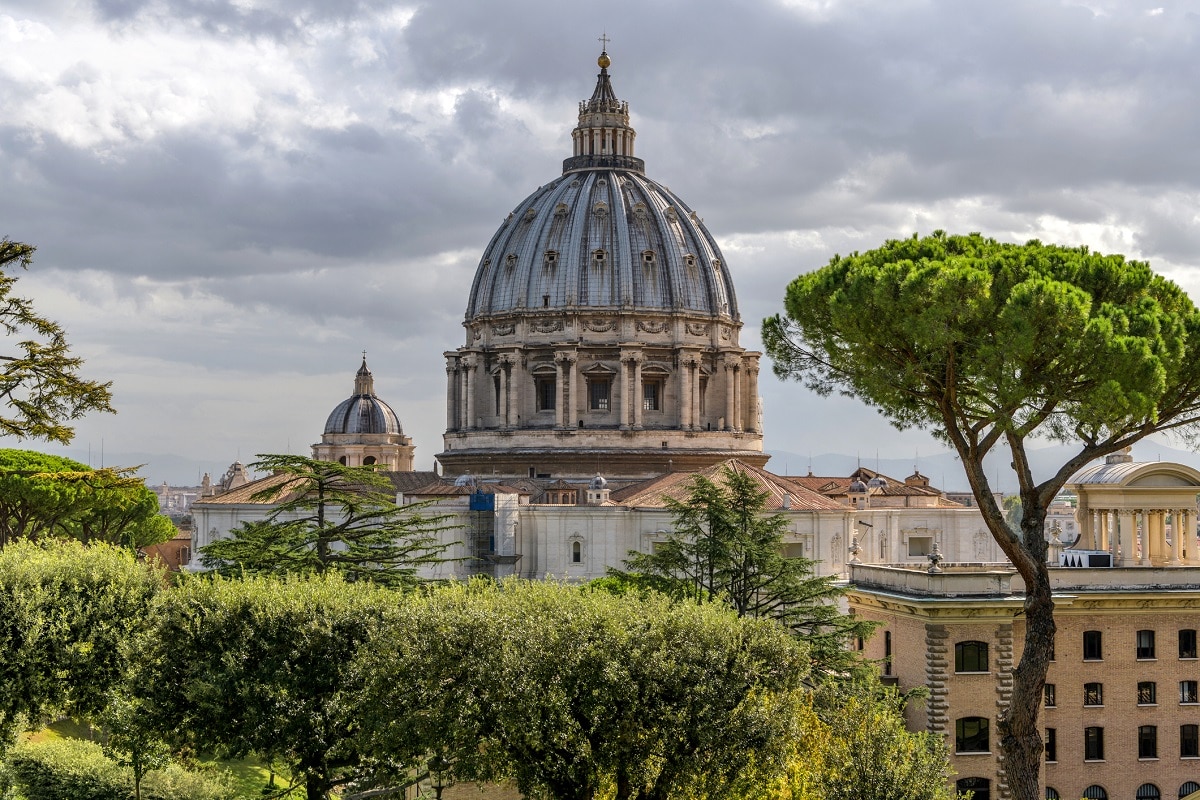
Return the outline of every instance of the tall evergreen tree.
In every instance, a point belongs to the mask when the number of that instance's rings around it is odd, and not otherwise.
[[[83,359],[71,355],[65,332],[57,323],[37,313],[30,300],[12,295],[17,277],[10,273],[13,267],[29,268],[35,247],[4,238],[0,240],[0,329],[9,336],[20,335],[21,339],[12,353],[0,353],[0,403],[7,407],[7,411],[0,414],[0,435],[40,439],[69,443],[75,432],[65,421],[79,419],[89,411],[113,412],[111,405],[111,382],[103,383],[83,379],[77,374]]]
[[[385,586],[409,586],[415,584],[421,567],[446,561],[444,554],[449,545],[439,540],[438,532],[447,528],[449,516],[423,514],[424,506],[397,506],[391,481],[371,467],[354,467],[287,454],[261,455],[250,467],[275,473],[278,479],[251,496],[257,502],[277,502],[265,521],[245,523],[229,537],[201,548],[202,564],[223,574],[310,575],[336,571],[350,580],[368,579]]]
[[[788,525],[786,515],[765,513],[767,494],[749,472],[728,466],[721,471],[719,483],[699,475],[692,478],[686,499],[666,498],[674,522],[672,534],[651,553],[631,551],[624,570],[610,569],[610,575],[682,600],[725,603],[743,617],[766,617],[778,621],[810,644],[816,676],[840,676],[853,669],[857,661],[845,647],[851,637],[869,634],[872,624],[840,613],[836,602],[843,592],[831,576],[816,577],[811,560],[784,554],[784,533]]]

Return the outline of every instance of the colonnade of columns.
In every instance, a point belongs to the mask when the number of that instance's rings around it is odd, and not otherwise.
[[[670,408],[666,396],[669,374],[660,371],[649,376],[644,371],[645,357],[641,348],[622,348],[610,395],[616,406],[620,429],[636,430],[644,428],[646,380],[660,381],[659,408],[672,411],[675,425],[684,430],[700,430],[705,427],[703,401],[706,373],[701,352],[680,351],[677,356],[674,408]],[[488,398],[481,391],[479,380],[495,381],[495,416],[500,428],[514,428],[520,425],[518,380],[532,377],[520,369],[521,357],[517,352],[497,355],[492,373],[482,371],[483,356],[478,353],[447,353],[447,430],[464,430],[485,427],[476,405],[479,398]],[[757,406],[758,378],[758,361],[754,354],[724,353],[717,364],[724,372],[725,412],[721,429],[730,432],[759,433]],[[580,371],[579,350],[554,351],[554,424],[556,428],[576,428],[576,413],[587,410],[588,399],[581,397],[584,381]]]
[[[1079,548],[1111,552],[1113,556],[1113,564],[1120,566],[1147,566],[1167,564],[1200,564],[1195,531],[1196,521],[1196,508],[1152,508],[1088,509],[1080,511],[1082,533]],[[1171,519],[1171,533],[1168,539],[1167,516]]]

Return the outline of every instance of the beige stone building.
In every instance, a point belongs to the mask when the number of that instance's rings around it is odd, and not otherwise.
[[[1046,750],[1043,778],[1047,798],[1107,800],[1175,800],[1200,792],[1200,665],[1196,638],[1200,625],[1200,565],[1194,520],[1200,473],[1177,464],[1136,464],[1120,456],[1078,474],[1071,483],[1079,498],[1082,536],[1077,548],[1052,547],[1054,565],[1050,568],[1058,625],[1054,660],[1049,669],[1042,720]],[[942,564],[940,570],[898,565],[852,565],[850,605],[855,614],[881,623],[878,631],[864,646],[866,656],[879,660],[884,676],[904,689],[927,686],[930,698],[908,710],[909,726],[946,735],[960,790],[973,789],[976,800],[1009,797],[995,728],[1009,701],[1012,669],[1021,657],[1024,629],[1022,615],[1023,583],[1007,564]]]

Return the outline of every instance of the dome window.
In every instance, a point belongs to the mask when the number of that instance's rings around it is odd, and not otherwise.
[[[646,250],[642,252],[642,259],[644,266],[650,267],[654,265],[656,259],[654,251],[650,250]]]
[[[672,223],[678,222],[678,217],[676,209],[672,206],[670,206],[666,209],[665,214],[666,218]]]
[[[507,268],[512,269],[516,266],[517,260],[517,255],[509,253],[506,257],[505,261]]]
[[[696,264],[696,260],[694,255],[690,254],[686,254],[683,259],[686,267],[691,268],[695,268]]]
[[[537,215],[537,211],[532,207],[527,210],[525,214],[524,219],[525,222],[531,222],[535,219]]]
[[[606,251],[602,249],[593,250],[592,256],[592,260],[595,266],[600,267],[604,266],[607,259]]]
[[[599,201],[593,205],[593,212],[596,216],[601,217],[607,216],[609,211],[608,204],[603,201]]]
[[[548,268],[552,268],[556,265],[558,257],[558,252],[553,250],[549,250],[544,253],[544,266]]]
[[[561,202],[556,205],[554,213],[555,217],[565,217],[568,212],[568,207],[566,203],[561,203]]]

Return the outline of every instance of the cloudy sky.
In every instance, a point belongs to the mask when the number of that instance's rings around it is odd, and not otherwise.
[[[259,452],[307,452],[332,407],[349,395],[361,352],[366,349],[378,392],[396,409],[417,445],[417,468],[430,468],[445,423],[443,351],[463,344],[462,313],[478,257],[494,230],[522,198],[560,173],[579,101],[592,93],[600,32],[608,31],[614,89],[630,104],[647,173],[687,199],[717,237],[732,268],[744,317],[743,346],[759,347],[758,322],[778,309],[787,280],[844,253],[912,233],[980,231],[1005,241],[1037,238],[1145,258],[1200,300],[1200,74],[1200,19],[1191,3],[1047,0],[646,0],[585,3],[544,0],[433,0],[406,4],[373,0],[4,0],[0,19],[0,234],[38,246],[35,264],[17,288],[66,327],[89,376],[113,380],[117,415],[90,416],[79,425],[74,453],[149,454],[148,479],[190,480],[166,466],[174,453],[215,472]],[[814,455],[831,452],[903,458],[940,449],[922,432],[897,433],[855,400],[814,397],[763,372],[767,449]]]

